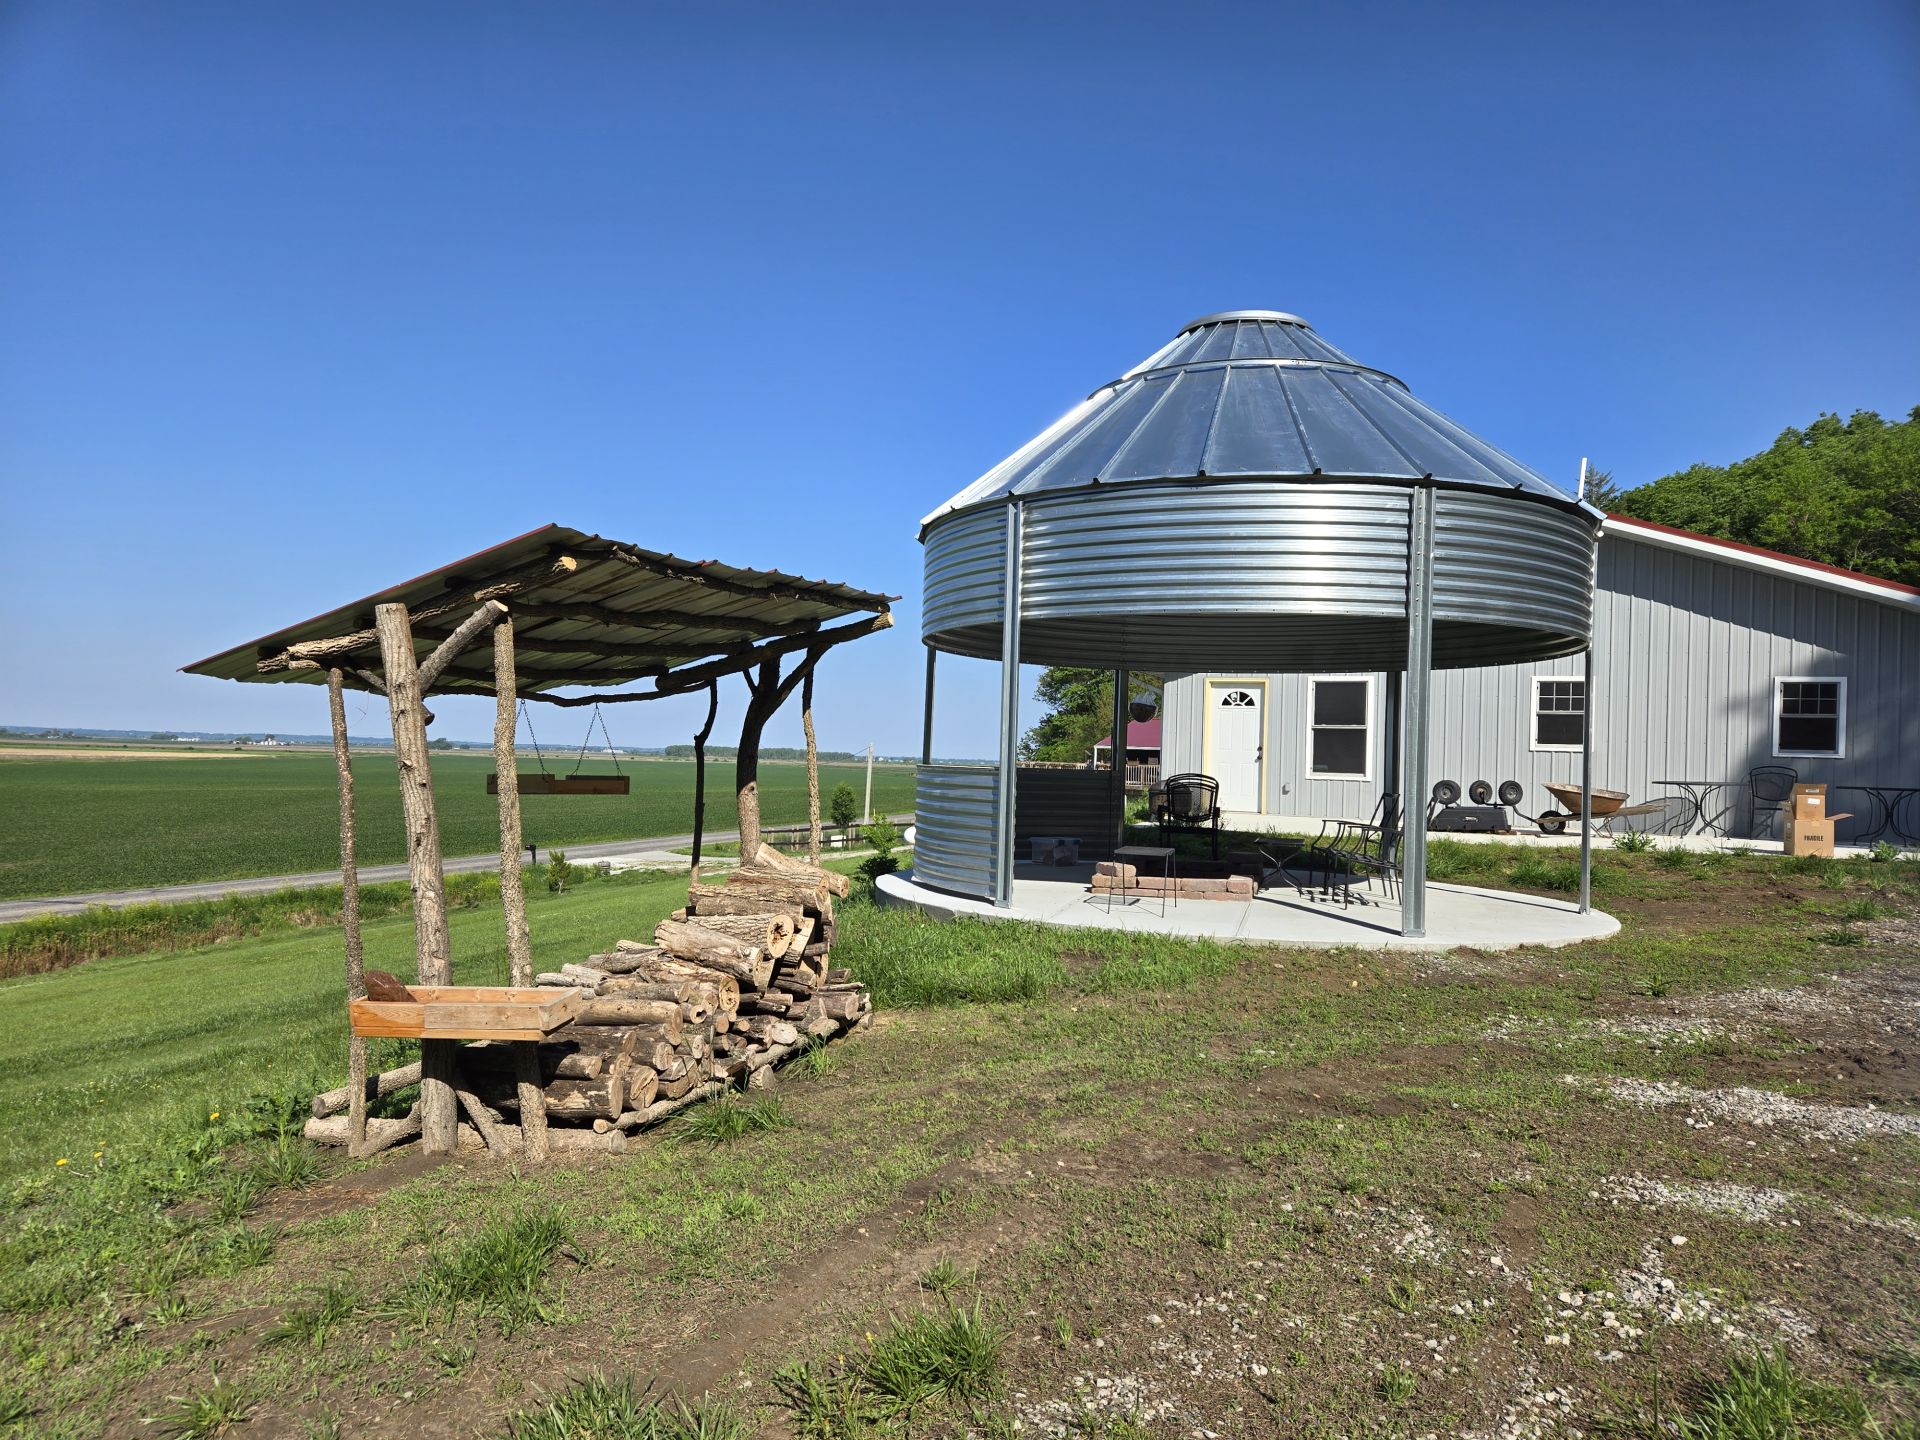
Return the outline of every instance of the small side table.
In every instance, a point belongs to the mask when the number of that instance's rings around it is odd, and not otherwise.
[[[1150,846],[1121,846],[1114,850],[1113,858],[1121,867],[1133,862],[1137,874],[1139,860],[1157,860],[1161,862],[1163,883],[1160,916],[1165,918],[1169,897],[1177,907],[1177,867],[1176,850],[1172,847]],[[1106,910],[1111,913],[1115,893],[1120,893],[1124,905],[1135,901],[1127,898],[1124,878],[1116,875],[1117,890],[1109,890]]]

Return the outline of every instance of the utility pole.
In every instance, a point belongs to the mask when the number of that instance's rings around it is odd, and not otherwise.
[[[873,823],[872,803],[871,799],[872,793],[874,753],[874,744],[870,741],[867,748],[866,761],[864,812],[864,825]]]

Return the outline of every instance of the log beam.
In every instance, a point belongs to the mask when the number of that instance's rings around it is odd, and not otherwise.
[[[507,614],[507,607],[498,600],[488,600],[450,633],[441,638],[434,651],[418,665],[417,678],[421,693],[429,691],[440,674],[457,656],[478,640],[481,634],[494,627],[498,619]]]

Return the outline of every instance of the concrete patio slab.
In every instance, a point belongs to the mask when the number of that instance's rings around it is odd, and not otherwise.
[[[1188,899],[1162,907],[1157,895],[1108,906],[1106,895],[1091,892],[1092,866],[1017,866],[1010,910],[914,883],[910,870],[879,878],[875,891],[881,903],[915,906],[938,918],[969,917],[1205,938],[1282,947],[1383,949],[1435,951],[1464,947],[1495,951],[1526,945],[1557,947],[1610,936],[1620,931],[1619,921],[1599,910],[1582,915],[1571,901],[1449,884],[1429,884],[1426,937],[1402,938],[1398,903],[1379,898],[1343,908],[1338,899],[1309,899],[1289,887],[1272,888],[1246,901]]]

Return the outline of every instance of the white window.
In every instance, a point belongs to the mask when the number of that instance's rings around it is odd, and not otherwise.
[[[1584,678],[1536,674],[1533,678],[1533,704],[1531,748],[1536,751],[1578,751],[1581,745],[1585,708],[1585,682]]]
[[[1315,677],[1310,680],[1310,771],[1316,778],[1370,779],[1372,692],[1372,676],[1357,677]]]
[[[1773,754],[1778,757],[1844,757],[1847,679],[1839,677],[1777,677],[1775,682]]]

